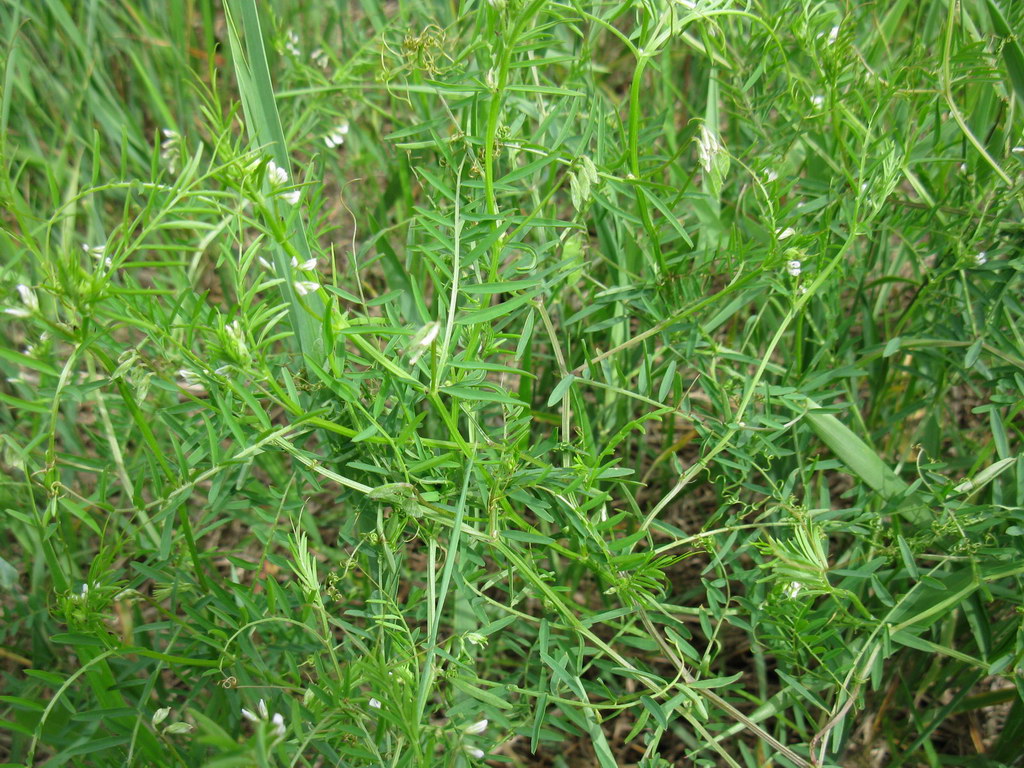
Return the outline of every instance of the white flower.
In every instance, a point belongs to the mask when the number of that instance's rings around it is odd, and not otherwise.
[[[834,45],[838,37],[840,29],[839,25],[836,25],[831,28],[828,38],[828,45]]]
[[[316,48],[311,54],[311,58],[316,65],[325,70],[329,68],[329,60],[322,48]]]
[[[292,56],[299,57],[301,53],[298,47],[299,39],[297,35],[293,30],[289,29],[286,34],[285,48]]]
[[[288,184],[289,180],[287,172],[277,164],[274,160],[270,160],[267,165],[267,178],[271,186],[283,186]]]
[[[468,735],[478,735],[483,733],[486,729],[488,725],[488,719],[483,719],[463,728],[463,732]]]
[[[273,265],[263,257],[259,256],[257,259],[258,263],[265,269],[269,271],[273,271]]]
[[[236,359],[248,359],[249,353],[244,332],[240,325],[237,319],[225,325],[225,332],[229,346]]]
[[[1016,146],[1012,148],[1011,152],[1019,155],[1024,154],[1024,146]]]
[[[980,266],[986,264],[987,260],[987,255],[986,251],[979,251],[974,257],[975,265]]]
[[[282,714],[274,712],[272,716],[268,710],[265,700],[261,698],[258,703],[256,714],[245,708],[241,708],[241,713],[244,718],[254,723],[269,721],[272,726],[272,730],[276,738],[281,739],[286,735],[287,729]]]
[[[414,336],[410,343],[410,351],[409,364],[415,365],[439,335],[440,325],[436,320],[423,326]]]
[[[177,371],[177,376],[181,379],[184,386],[187,387],[194,387],[201,386],[201,381],[196,373],[188,369],[182,368]]]
[[[304,296],[317,291],[320,287],[319,283],[312,281],[295,281],[293,284],[294,289],[299,296]]]
[[[151,725],[156,726],[165,720],[172,710],[168,707],[157,709],[151,719]]]
[[[106,244],[91,246],[88,244],[83,244],[82,249],[85,253],[102,264],[103,266],[108,268],[112,266],[112,259],[105,255]]]
[[[796,598],[803,587],[799,582],[792,581],[783,590],[784,595],[788,598]]]
[[[778,173],[773,169],[767,170],[765,176],[767,183],[775,182],[778,178]]]
[[[781,241],[789,238],[796,234],[795,230],[791,227],[786,227],[788,228],[777,230],[776,232],[776,236],[779,241]]]
[[[24,284],[18,284],[16,287],[22,302],[29,312],[36,312],[39,308],[37,299],[32,289]]]
[[[300,191],[297,189],[282,193],[281,198],[291,205],[297,205],[300,199]]]
[[[702,124],[700,130],[700,134],[698,138],[698,144],[699,162],[706,172],[711,172],[715,157],[724,149],[717,136],[709,130],[706,124]]]
[[[430,345],[437,337],[441,326],[436,322],[428,324],[425,336],[419,341],[420,345],[425,347]]]
[[[475,645],[484,646],[487,644],[487,637],[477,632],[470,632],[466,634],[466,640],[470,643]]]
[[[31,317],[32,312],[20,307],[10,307],[3,310],[5,314],[20,318],[26,318]]]
[[[287,730],[285,725],[283,716],[279,713],[274,713],[271,719],[274,729],[273,727],[274,732],[277,737],[284,737]]]
[[[88,582],[82,584],[79,592],[72,592],[70,596],[71,599],[83,601],[87,599],[90,589],[97,590],[100,586],[99,582],[94,582],[90,585]]]
[[[332,149],[340,146],[344,143],[345,137],[348,133],[350,129],[349,123],[346,121],[341,123],[324,137],[324,142],[327,147]]]
[[[477,747],[469,746],[464,746],[465,752],[475,759],[481,759],[485,757],[485,752]]]
[[[180,145],[181,139],[180,134],[173,130],[165,127],[162,131],[164,138],[161,144],[161,151],[160,156],[167,166],[169,172],[173,175],[177,173],[177,166],[180,155]]]
[[[811,102],[813,106],[817,107],[821,107],[824,103],[824,96],[820,95],[813,95],[811,98]]]
[[[368,703],[369,707],[376,709],[381,709],[382,705],[378,699],[371,697]]]
[[[296,269],[300,269],[306,271],[311,271],[316,269],[317,265],[317,258],[312,258],[300,263],[294,255],[291,260],[291,266]]]
[[[787,262],[787,271],[791,276],[796,277],[800,275],[802,270],[802,266],[800,260],[791,260]]]

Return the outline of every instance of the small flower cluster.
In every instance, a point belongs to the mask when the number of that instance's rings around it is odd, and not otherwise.
[[[987,252],[983,250],[974,255],[974,259],[975,265],[980,267],[987,263]]]
[[[460,728],[462,737],[469,736],[480,736],[485,732],[488,726],[488,719],[482,719]],[[486,757],[486,752],[478,747],[470,743],[464,743],[462,748],[464,752],[474,759],[482,759]],[[368,707],[373,710],[381,710],[383,705],[381,701],[375,697],[371,697],[368,701]]]
[[[311,58],[316,65],[325,71],[329,68],[330,62],[328,57],[322,48],[316,48],[311,54]]]
[[[482,719],[463,728],[462,733],[467,736],[477,736],[482,734],[486,731],[488,724],[488,719]],[[464,751],[474,759],[482,759],[487,755],[482,749],[470,744],[465,744],[463,747]]]
[[[162,132],[164,139],[161,144],[161,151],[160,155],[161,159],[166,165],[169,173],[173,175],[177,175],[181,152],[181,137],[179,133],[166,127]]]
[[[288,184],[289,180],[288,174],[284,169],[277,165],[275,161],[270,160],[267,166],[267,178],[271,186],[284,186]]]
[[[81,601],[87,600],[91,588],[94,591],[100,587],[99,582],[94,582],[91,584],[85,581],[81,586],[80,591],[71,593],[70,598],[74,600]]]
[[[183,388],[188,389],[196,389],[203,388],[203,384],[197,373],[189,369],[181,368],[176,373],[182,384]]]
[[[282,714],[276,712],[271,716],[268,711],[265,701],[261,698],[258,703],[257,708],[257,714],[245,708],[241,708],[241,713],[244,718],[254,723],[259,723],[269,721],[272,726],[272,731],[277,739],[283,739],[287,732],[287,728]]]
[[[112,267],[112,259],[106,255],[106,244],[94,246],[87,244],[82,244],[82,251],[95,260],[104,267],[108,269]]]
[[[211,378],[215,376],[227,376],[231,371],[231,364],[225,364],[213,370],[203,367],[199,372],[186,368],[177,369],[176,374],[179,380],[179,386],[184,389],[197,396],[204,396],[207,392],[203,377]]]
[[[294,255],[290,261],[292,269],[300,269],[304,271],[311,271],[316,269],[318,264],[317,259],[314,257],[300,263]],[[272,263],[262,256],[257,257],[258,263],[265,269],[269,271],[274,271],[275,269]]]
[[[324,136],[324,142],[327,147],[331,149],[339,147],[344,143],[345,137],[349,132],[350,128],[349,123],[346,121],[339,124],[330,132]]]
[[[716,156],[724,150],[723,146],[720,142],[716,134],[709,130],[706,124],[702,124],[700,130],[700,134],[698,138],[698,145],[699,161],[705,172],[710,173]]]
[[[267,179],[273,191],[277,193],[280,189],[289,185],[290,181],[287,171],[279,166],[275,161],[270,160],[267,165]],[[300,192],[297,188],[288,191],[280,192],[282,198],[290,204],[295,205],[300,201]]]
[[[298,296],[303,297],[316,292],[321,288],[320,283],[314,280],[309,280],[301,279],[292,281],[292,286]],[[318,265],[317,259],[314,257],[300,263],[294,255],[291,260],[291,265],[292,269],[307,272],[316,270]],[[262,256],[257,257],[258,263],[265,269],[271,272],[275,271],[274,265]]]
[[[285,47],[288,53],[297,58],[301,56],[301,52],[298,46],[299,39],[294,30],[289,29],[286,34]]]
[[[250,357],[250,353],[247,345],[245,333],[237,318],[230,323],[227,323],[224,327],[224,334],[225,348],[229,355],[238,363],[244,363],[248,361]]]

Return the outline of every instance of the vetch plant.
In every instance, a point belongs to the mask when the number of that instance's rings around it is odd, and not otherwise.
[[[0,340],[0,688],[0,750],[10,765],[306,765],[412,768],[582,759],[602,768],[624,765],[1012,765],[1019,755],[1023,504],[1020,173],[1024,63],[1015,3],[847,5],[812,13],[796,0],[732,3],[475,2],[342,3],[224,2],[212,16],[202,3],[0,3],[6,99],[0,141],[2,336]]]

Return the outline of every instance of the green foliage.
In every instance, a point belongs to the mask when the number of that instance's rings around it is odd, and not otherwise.
[[[1024,516],[1022,279],[1024,7],[997,0],[872,4],[658,0],[404,0],[392,2],[0,2],[4,70],[0,95],[0,466],[0,762],[60,766],[460,766],[477,764],[712,765],[1014,765],[1024,727]]]

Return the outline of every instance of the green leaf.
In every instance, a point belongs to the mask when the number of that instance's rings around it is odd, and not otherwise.
[[[662,729],[667,729],[669,725],[668,719],[662,708],[654,699],[646,695],[644,695],[639,698],[645,709],[657,722]]]
[[[957,493],[972,493],[982,488],[996,478],[1017,461],[1017,457],[1009,457],[995,462],[978,473],[974,478],[966,480],[957,485],[953,490]]]
[[[548,546],[557,543],[553,538],[539,534],[524,531],[510,530],[506,530],[501,532],[502,537],[512,541],[543,545]]]
[[[1010,82],[1018,103],[1024,104],[1024,53],[1018,41],[1018,35],[1011,28],[994,0],[987,0],[987,8],[996,33],[1003,38],[1000,46]]]
[[[544,287],[539,287],[496,305],[468,312],[456,319],[456,323],[462,325],[472,325],[489,322],[498,318],[508,315],[513,311],[533,300],[543,292]]]
[[[573,374],[569,374],[561,379],[549,395],[546,406],[551,407],[560,402],[572,385],[576,378]]]
[[[815,433],[846,466],[849,471],[886,499],[894,500],[906,495],[910,487],[880,458],[876,452],[833,415],[820,412],[815,404],[805,418]],[[920,524],[929,520],[929,511],[914,500],[909,500],[900,507],[900,513],[910,522]]]
[[[7,591],[11,591],[18,582],[18,571],[8,561],[0,556],[0,589]]]
[[[450,678],[449,681],[452,686],[458,690],[484,703],[495,707],[499,709],[508,710],[514,708],[512,703],[490,692],[471,684],[461,678]],[[507,691],[502,690],[507,696]]]

